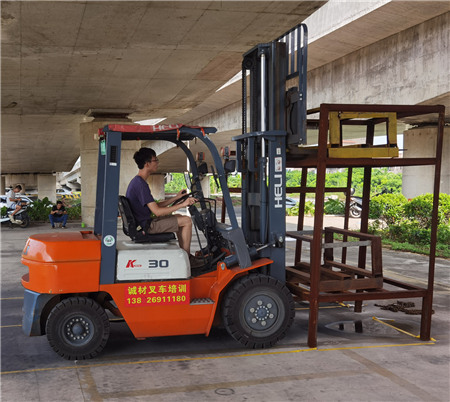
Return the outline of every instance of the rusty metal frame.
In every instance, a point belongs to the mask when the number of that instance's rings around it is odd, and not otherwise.
[[[320,109],[318,147],[315,153],[308,152],[304,155],[294,153],[287,155],[287,168],[302,168],[302,179],[301,186],[295,190],[300,193],[300,207],[297,227],[299,231],[303,230],[303,219],[306,192],[315,192],[315,217],[312,238],[310,245],[309,288],[292,282],[288,283],[291,292],[301,299],[309,302],[308,346],[312,348],[317,346],[317,333],[319,306],[320,302],[355,301],[355,311],[361,311],[362,300],[398,299],[403,298],[422,298],[420,340],[430,340],[434,279],[438,216],[439,189],[443,140],[445,107],[440,105],[435,106],[332,104],[321,104]],[[353,167],[364,167],[363,203],[360,232],[367,233],[369,208],[371,170],[375,167],[410,166],[419,166],[421,165],[434,166],[434,193],[432,217],[430,253],[427,282],[427,286],[423,288],[384,277],[382,288],[377,289],[335,292],[329,293],[320,291],[320,278],[322,253],[323,217],[325,193],[330,190],[325,188],[326,169],[333,167],[348,167],[349,171],[347,186],[341,189],[346,195],[346,211],[344,223],[344,229],[348,228],[351,175]],[[434,157],[396,158],[330,158],[328,152],[329,116],[331,112],[395,113],[398,120],[421,115],[432,114],[438,115],[436,155]],[[317,168],[316,188],[306,188],[306,174],[308,168]],[[366,145],[373,145],[374,127],[375,122],[367,121]],[[358,267],[365,268],[367,247],[362,245],[359,249]],[[297,242],[295,261],[300,262],[301,238]],[[346,254],[343,252],[341,260],[345,263]],[[394,289],[386,289],[384,285],[388,285]]]

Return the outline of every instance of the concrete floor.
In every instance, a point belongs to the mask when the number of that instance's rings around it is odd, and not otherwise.
[[[373,401],[450,401],[449,387],[450,359],[449,339],[450,275],[450,261],[437,259],[432,330],[433,341],[425,342],[419,340],[420,316],[382,310],[373,304],[390,304],[396,300],[366,302],[361,313],[357,314],[347,305],[330,304],[321,306],[319,317],[318,349],[310,349],[307,345],[308,308],[306,304],[298,304],[294,323],[287,336],[272,349],[262,350],[244,349],[222,329],[214,329],[208,338],[201,335],[136,340],[124,323],[112,323],[110,340],[99,358],[87,361],[66,361],[55,354],[48,344],[46,337],[27,338],[21,331],[21,312],[23,292],[19,279],[28,269],[20,263],[20,255],[26,239],[32,233],[49,231],[49,225],[33,225],[26,229],[1,227],[2,254],[1,315],[1,401],[129,401],[133,400],[160,401]],[[383,250],[383,261],[386,275],[416,284],[425,284],[428,258],[417,255]],[[295,242],[288,242],[288,257],[292,255]],[[79,230],[79,225],[71,223],[68,230]],[[420,299],[412,299],[416,304],[416,308],[420,308]],[[288,229],[293,230],[293,225],[289,222]]]

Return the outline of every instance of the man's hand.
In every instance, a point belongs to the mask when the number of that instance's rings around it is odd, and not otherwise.
[[[183,189],[179,191],[176,196],[176,199],[178,199],[182,197],[187,194],[187,189]]]
[[[198,202],[198,199],[190,197],[188,198],[184,201],[184,202],[180,204],[182,208],[183,207],[188,207],[194,204],[194,203]]]

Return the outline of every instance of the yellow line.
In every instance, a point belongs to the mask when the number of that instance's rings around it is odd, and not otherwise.
[[[344,306],[337,305],[335,306],[323,306],[318,308],[321,309],[325,309],[336,308],[340,308]],[[295,308],[295,310],[307,310],[311,309],[308,307],[304,307],[306,308]]]
[[[398,344],[393,344],[381,345],[348,347],[328,348],[321,349],[315,348],[310,348],[287,351],[280,351],[256,353],[250,353],[235,355],[200,357],[184,358],[162,359],[149,360],[130,362],[88,364],[60,367],[51,367],[36,369],[30,369],[10,371],[1,372],[1,375],[10,374],[41,372],[55,370],[66,370],[82,368],[93,368],[111,366],[118,366],[144,364],[165,363],[176,362],[189,361],[212,360],[234,358],[262,356],[299,353],[304,352],[316,351],[320,352],[346,350],[391,347],[418,346],[429,345],[434,345],[434,342],[419,342],[421,343]]]
[[[420,339],[420,335],[415,335],[410,333],[406,331],[396,327],[381,320],[376,317],[372,317],[373,320],[387,326],[392,328],[396,330],[409,336],[413,337],[417,339]],[[436,340],[430,337],[431,341],[435,342]],[[392,321],[394,321],[393,319]]]
[[[0,326],[0,328],[8,328],[15,327],[19,327],[23,326],[20,324],[16,324],[18,325],[8,325]]]
[[[412,346],[416,346],[433,345],[436,343],[432,341],[426,341],[428,342],[413,343],[403,344],[381,345],[362,346],[348,347],[329,348],[323,349],[318,349],[318,351],[331,351],[346,350],[361,349],[365,349],[391,347]]]
[[[0,298],[0,300],[20,300],[24,298],[22,297],[11,297],[7,298]]]

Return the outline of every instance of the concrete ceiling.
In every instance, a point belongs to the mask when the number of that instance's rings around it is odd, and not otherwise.
[[[309,29],[308,38],[308,71],[315,69],[404,30],[447,12],[450,10],[450,1],[423,1],[404,1],[379,2],[370,13],[356,18],[350,21],[336,21],[337,26],[319,33]],[[214,93],[198,106],[177,119],[168,118],[167,123],[185,123],[192,122],[216,111],[227,107],[237,102],[241,102],[242,82],[238,80],[220,91]],[[333,20],[338,20],[335,13],[340,4],[334,4],[335,9],[324,7],[304,23],[312,22],[314,26],[333,26]],[[427,105],[442,104],[446,106],[446,117],[450,119],[450,95],[446,93],[438,97],[420,103]],[[307,107],[318,108],[320,104],[314,104]],[[240,130],[235,130],[231,135],[237,135]],[[358,14],[358,10],[354,10],[356,16]]]
[[[270,41],[302,21],[327,1],[196,1],[190,2],[154,1],[1,1],[2,36],[1,41],[2,72],[1,89],[2,113],[1,130],[2,134],[1,173],[46,173],[69,170],[79,155],[79,124],[92,119],[85,115],[89,110],[127,112],[133,120],[164,117],[177,118],[194,109],[239,71],[242,54],[258,43]]]

